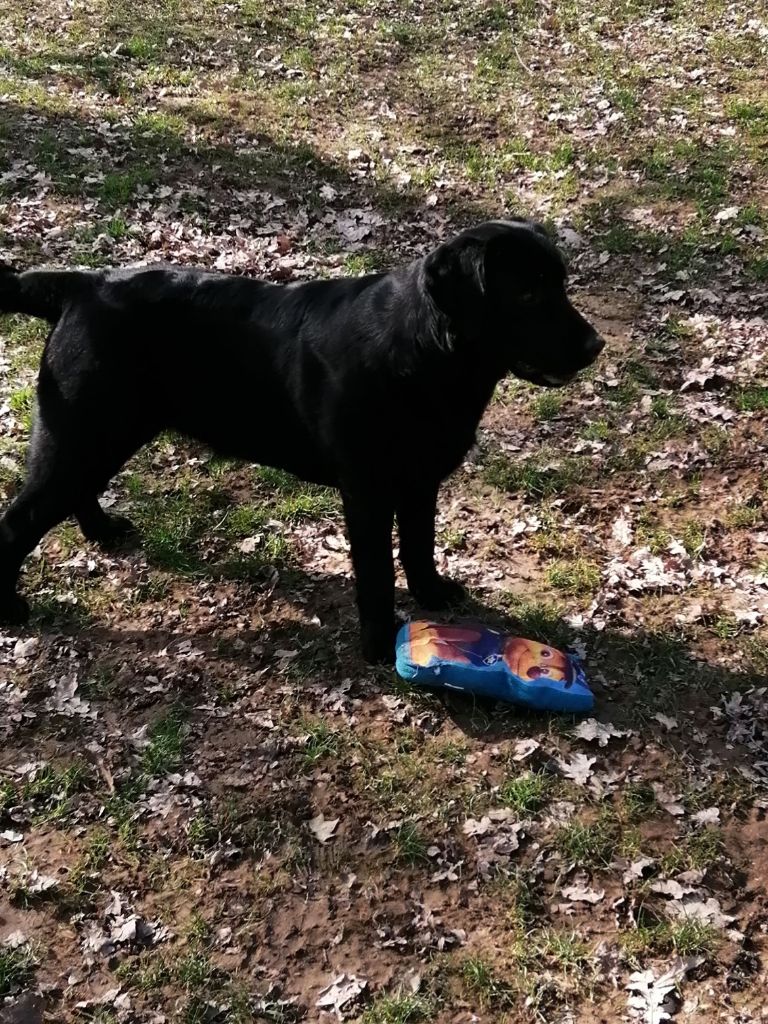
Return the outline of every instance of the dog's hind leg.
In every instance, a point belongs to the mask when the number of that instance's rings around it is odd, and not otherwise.
[[[111,519],[99,506],[95,495],[105,488],[110,478],[143,443],[144,439],[129,444],[125,437],[119,441],[99,435],[97,426],[93,427],[90,439],[58,422],[56,434],[49,430],[42,416],[37,417],[30,442],[27,477],[19,493],[0,520],[0,620],[17,622],[25,620],[28,614],[27,602],[17,594],[16,588],[22,563],[47,532],[67,517],[77,515],[101,539],[116,532]]]
[[[57,456],[54,443],[43,427],[36,426],[33,434],[35,447],[31,452],[27,478],[22,488],[0,520],[0,620],[18,622],[25,621],[29,613],[26,601],[16,593],[16,587],[22,562],[47,532],[73,512],[72,467]]]

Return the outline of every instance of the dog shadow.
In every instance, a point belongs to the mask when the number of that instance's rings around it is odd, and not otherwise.
[[[347,686],[366,700],[382,694],[399,694],[445,715],[466,737],[491,745],[533,734],[570,730],[578,719],[571,715],[538,712],[489,700],[417,686],[400,680],[392,667],[368,667],[360,657],[353,581],[350,576],[318,574],[293,566],[269,589],[241,581],[238,585],[251,587],[252,602],[242,603],[236,620],[192,617],[173,626],[147,629],[84,618],[65,607],[61,618],[36,617],[24,635],[38,635],[49,645],[70,644],[93,678],[121,677],[111,696],[129,702],[135,712],[157,699],[147,693],[142,679],[150,667],[174,666],[173,678],[165,699],[193,707],[203,699],[211,678],[257,679],[288,691],[300,703],[303,692]],[[653,739],[665,733],[656,716],[683,716],[692,726],[711,727],[711,707],[725,696],[765,684],[765,678],[755,670],[736,671],[725,665],[703,663],[685,633],[613,626],[598,629],[588,624],[577,630],[555,612],[535,603],[507,609],[476,592],[452,612],[434,613],[416,608],[405,589],[397,588],[398,613],[403,620],[419,618],[465,625],[482,625],[583,654],[587,680],[595,695],[594,717]],[[242,624],[246,608],[251,608],[251,623]],[[133,680],[129,664],[136,662]]]

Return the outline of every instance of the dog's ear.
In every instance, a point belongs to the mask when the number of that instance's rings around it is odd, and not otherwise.
[[[486,244],[478,239],[460,237],[437,248],[426,258],[424,266],[424,282],[427,293],[439,310],[450,318],[469,298],[482,296],[485,291],[485,266]]]

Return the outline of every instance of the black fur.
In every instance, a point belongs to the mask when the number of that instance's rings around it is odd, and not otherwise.
[[[560,385],[594,360],[603,343],[567,299],[563,261],[538,224],[499,220],[465,232],[421,260],[387,274],[280,286],[245,278],[167,266],[108,271],[37,271],[0,273],[0,309],[47,318],[54,324],[41,363],[26,482],[0,522],[0,617],[22,619],[28,609],[15,590],[22,561],[51,527],[74,514],[88,539],[112,543],[131,527],[103,512],[97,498],[128,458],[163,430],[175,430],[205,442],[217,452],[285,469],[307,480],[338,487],[342,494],[356,578],[364,655],[370,660],[392,660],[394,620],[393,520],[399,521],[401,557],[411,593],[422,606],[435,610],[459,599],[461,586],[438,575],[433,558],[435,508],[440,482],[463,461],[496,383],[509,372],[544,385]]]

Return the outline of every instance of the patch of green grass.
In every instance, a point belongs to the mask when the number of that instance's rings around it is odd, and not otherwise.
[[[340,503],[337,492],[333,489],[307,483],[284,471],[268,467],[259,467],[256,473],[258,481],[267,485],[277,496],[267,498],[268,518],[284,521],[294,521],[304,519],[316,519],[333,516],[339,513]]]
[[[140,186],[149,184],[153,179],[153,172],[146,167],[123,171],[113,171],[106,173],[99,187],[99,197],[106,205],[115,207],[124,205],[129,202]]]
[[[532,501],[570,492],[575,486],[588,480],[590,471],[589,460],[578,458],[554,459],[549,463],[533,459],[515,463],[507,456],[496,454],[488,459],[483,468],[483,477],[486,482],[501,490],[521,494]]]
[[[600,585],[600,569],[598,565],[585,559],[577,559],[569,562],[558,562],[548,567],[546,571],[546,579],[550,587],[559,592],[570,595],[582,595],[594,593]]]
[[[658,811],[658,806],[654,790],[648,783],[640,781],[630,783],[622,789],[621,798],[623,811],[627,819],[632,822],[640,822],[646,820]]]
[[[739,98],[730,101],[727,105],[727,111],[730,117],[745,128],[749,135],[759,139],[768,138],[768,103],[762,100],[750,100]]]
[[[762,282],[768,281],[768,254],[759,254],[752,257],[747,261],[746,270],[750,277],[757,281]]]
[[[120,53],[127,57],[137,61],[149,61],[155,53],[156,45],[154,41],[151,37],[144,35],[137,34],[130,37],[120,44]]]
[[[9,781],[5,781],[0,784],[0,816],[5,811],[13,806],[15,802],[19,799],[19,795],[15,785]]]
[[[186,127],[186,121],[180,116],[164,111],[142,111],[136,117],[133,124],[133,135],[159,139],[165,147],[176,138],[184,134]]]
[[[220,527],[228,536],[239,539],[248,537],[264,527],[270,518],[270,509],[265,505],[236,505],[227,511]]]
[[[38,960],[30,947],[26,945],[16,948],[0,947],[0,997],[9,995],[31,982]]]
[[[187,989],[203,988],[209,986],[216,969],[207,955],[198,951],[191,951],[176,962],[174,973],[176,978],[181,985]]]
[[[392,833],[392,840],[397,858],[410,866],[415,866],[421,863],[428,863],[429,859],[427,853],[428,844],[417,825],[412,822],[405,822]]]
[[[466,546],[467,538],[467,534],[465,530],[460,528],[451,528],[441,531],[438,537],[438,542],[451,551],[463,550]]]
[[[616,832],[612,824],[603,819],[587,824],[577,821],[562,827],[556,837],[556,845],[565,859],[580,866],[595,868],[606,867],[614,858],[616,851]]]
[[[642,251],[646,238],[645,233],[628,222],[620,221],[611,225],[595,242],[607,252],[616,255],[627,255],[637,251]]]
[[[360,1024],[418,1024],[418,1022],[427,1022],[433,1019],[435,1009],[433,1001],[425,996],[418,994],[381,996],[364,1012],[360,1020]]]
[[[181,765],[183,758],[183,747],[186,730],[184,722],[178,711],[170,711],[152,724],[148,731],[149,742],[142,755],[142,771],[149,776],[160,776],[176,771]]]
[[[555,418],[560,414],[564,401],[562,396],[553,392],[545,391],[535,397],[532,403],[532,413],[538,420],[547,421]]]
[[[651,414],[655,422],[654,434],[661,439],[685,433],[689,425],[687,420],[682,416],[674,412],[667,397],[658,395],[651,400]]]
[[[710,925],[697,919],[685,919],[671,924],[669,929],[670,943],[675,952],[681,957],[703,955],[708,957],[712,955],[717,944],[717,931]]]
[[[130,983],[131,987],[141,992],[147,993],[160,991],[172,980],[173,976],[172,966],[163,958],[154,953],[145,955],[137,960],[133,959],[124,960],[115,968],[115,974],[118,980]]]
[[[312,766],[319,761],[328,757],[334,757],[338,755],[340,748],[340,738],[338,734],[330,729],[322,719],[306,720],[301,723],[302,732],[306,733],[308,737],[307,742],[302,752],[303,761],[308,766]]]
[[[460,972],[465,987],[472,998],[484,1009],[494,1009],[498,1010],[510,1007],[514,1001],[514,993],[511,987],[504,981],[499,978],[493,966],[483,957],[477,955],[468,957],[461,965]]]
[[[206,851],[216,846],[220,836],[216,822],[211,819],[205,810],[199,810],[189,822],[187,829],[187,840],[193,851]]]
[[[711,458],[716,459],[724,455],[730,450],[731,444],[731,435],[726,429],[712,425],[708,425],[700,434],[700,442],[704,450]]]
[[[89,776],[88,767],[84,762],[77,761],[63,768],[59,768],[49,765],[44,766],[33,779],[27,780],[16,792],[16,799],[20,802],[33,802],[38,810],[37,821],[52,821],[62,817],[68,813],[72,796],[83,789]]]
[[[706,527],[697,521],[690,520],[685,523],[681,533],[681,541],[688,554],[693,558],[699,558],[706,547],[707,543],[707,536]]]
[[[518,869],[509,874],[497,874],[491,884],[493,896],[504,907],[506,920],[519,938],[525,941],[542,909],[541,894],[536,878],[522,869]]]
[[[128,232],[128,224],[122,217],[113,217],[106,223],[106,231],[114,240],[119,240],[125,237]]]
[[[35,389],[31,386],[25,386],[11,393],[8,399],[8,403],[12,411],[20,421],[23,427],[25,432],[29,432],[32,425],[33,414],[35,399]]]
[[[607,421],[603,420],[599,420],[587,424],[581,431],[581,435],[585,440],[598,441],[605,441],[609,439],[613,433],[613,430]]]
[[[74,865],[67,876],[61,904],[73,912],[79,912],[91,906],[99,889],[99,872],[109,856],[110,846],[110,835],[105,829],[98,828],[91,835],[81,856]]]
[[[286,497],[275,503],[271,510],[273,518],[282,521],[293,522],[303,520],[317,520],[337,516],[340,511],[340,505],[338,497],[333,491],[319,488],[315,491],[309,491]]]
[[[605,868],[618,856],[634,856],[638,852],[640,840],[636,830],[624,823],[609,811],[605,811],[595,820],[587,823],[576,820],[562,827],[556,835],[554,843],[565,860],[578,866],[593,869]]]
[[[192,573],[201,571],[201,562],[197,549],[197,542],[211,526],[212,499],[210,494],[193,492],[187,485],[175,492],[143,496],[141,501],[134,504],[134,515],[142,536],[142,542],[148,560],[162,568],[181,573]]]
[[[660,866],[663,875],[671,875],[690,870],[709,870],[725,857],[725,848],[721,834],[717,828],[704,828],[689,833],[674,845],[662,858]]]
[[[750,386],[736,392],[734,398],[735,404],[738,410],[744,412],[760,412],[768,410],[768,387],[762,386]]]
[[[505,609],[514,621],[516,630],[522,636],[558,647],[565,647],[571,642],[572,630],[563,619],[563,612],[556,606],[550,603],[523,598],[513,594],[509,594],[504,597]]]
[[[637,520],[635,535],[637,542],[648,547],[652,554],[660,555],[667,550],[673,538],[670,532],[665,528],[658,525],[657,517],[649,511],[641,513]]]
[[[564,975],[573,975],[579,973],[585,973],[593,966],[594,958],[589,948],[583,941],[576,932],[568,932],[556,929],[546,929],[537,937],[535,945],[537,954],[551,963]]]
[[[724,523],[728,528],[733,529],[751,528],[763,521],[764,514],[761,508],[748,502],[742,502],[730,506],[727,510],[724,517]]]
[[[640,967],[647,958],[675,953],[680,956],[712,956],[718,943],[718,935],[713,927],[702,921],[691,919],[683,919],[674,922],[664,921],[653,921],[641,924],[636,928],[619,934],[619,943],[625,955],[633,966]]]
[[[436,762],[457,767],[463,766],[466,762],[466,758],[469,751],[469,746],[465,743],[449,740],[434,744],[430,751],[432,757]]]
[[[360,276],[379,272],[387,266],[388,260],[387,255],[379,250],[364,250],[347,255],[344,261],[344,268],[347,275],[354,276]]]
[[[525,773],[502,784],[499,791],[499,797],[502,802],[513,809],[522,817],[528,817],[538,812],[545,806],[549,799],[554,785],[552,777],[544,771],[536,771]]]
[[[25,370],[34,370],[39,363],[45,340],[50,330],[50,326],[44,322],[24,315],[0,315],[0,334],[6,337],[8,344],[8,355],[11,361],[11,369],[15,373]]]

